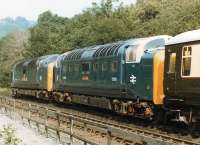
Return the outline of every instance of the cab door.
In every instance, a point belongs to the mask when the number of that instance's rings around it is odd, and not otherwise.
[[[138,77],[139,79],[138,62],[138,46],[136,45],[130,45],[132,46],[128,46],[126,50],[125,57],[126,55],[125,60],[125,73],[126,79],[125,77],[126,82],[127,92],[128,97],[132,97],[136,98],[139,94],[137,93],[139,93],[137,87],[138,89],[139,84]]]
[[[170,49],[166,49],[166,56],[165,54],[166,59],[164,60],[166,60],[165,69],[165,90],[167,93],[176,94],[176,88],[177,72],[177,53],[176,49],[172,48],[168,48]]]

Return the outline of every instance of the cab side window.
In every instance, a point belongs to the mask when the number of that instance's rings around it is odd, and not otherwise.
[[[131,45],[133,46],[129,46],[126,51],[126,62],[136,62],[137,60],[137,45]]]
[[[168,72],[171,73],[175,73],[176,59],[176,53],[171,53],[169,57],[169,68]]]
[[[190,46],[185,46],[187,47],[183,47],[182,56],[182,76],[190,76],[191,70],[191,65],[192,51],[192,47]]]

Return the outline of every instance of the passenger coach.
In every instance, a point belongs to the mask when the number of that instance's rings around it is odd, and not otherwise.
[[[178,120],[183,121],[187,123],[191,123],[193,121],[198,121],[200,114],[198,110],[200,109],[200,30],[195,30],[180,34],[170,39],[166,44],[165,64],[164,81],[164,86],[165,90],[164,90],[166,97],[165,102],[165,106],[168,111],[176,115]]]

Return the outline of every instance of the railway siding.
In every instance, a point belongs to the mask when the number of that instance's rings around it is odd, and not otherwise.
[[[114,124],[110,122],[104,122],[97,119],[84,117],[77,115],[70,114],[46,105],[41,105],[37,104],[5,97],[0,97],[0,103],[1,111],[7,114],[14,119],[21,119],[27,122],[29,126],[33,126],[35,123],[34,127],[40,132],[42,132],[47,136],[56,137],[61,143],[66,143],[66,139],[70,140],[69,144],[73,144],[73,142],[78,140],[84,145],[88,144],[95,145],[101,144],[102,145],[112,145],[110,144],[116,145],[127,144],[125,145],[142,144],[150,145],[157,144],[163,144],[167,145],[176,144],[198,144],[191,141],[184,140],[177,138],[172,137],[165,135],[159,134],[136,128],[132,128],[120,125],[121,124]]]

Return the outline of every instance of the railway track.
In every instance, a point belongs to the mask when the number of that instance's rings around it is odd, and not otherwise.
[[[90,144],[105,144],[109,145],[114,144],[112,145],[125,144],[127,145],[132,144],[177,144],[196,145],[200,145],[200,142],[185,139],[172,136],[155,131],[144,128],[135,127],[122,124],[118,122],[107,119],[101,119],[98,117],[92,116],[85,113],[73,111],[67,111],[64,109],[59,107],[51,106],[47,104],[43,104],[22,100],[18,100],[10,98],[4,97],[0,97],[0,102],[1,108],[4,108],[7,112],[12,113],[16,113],[23,118],[27,119],[29,123],[32,122],[36,122],[36,126],[42,124],[45,126],[46,130],[50,129],[56,131],[57,138],[61,141],[61,132],[68,133],[70,142],[72,142],[72,138],[76,138],[80,140],[85,144],[89,143]]]

